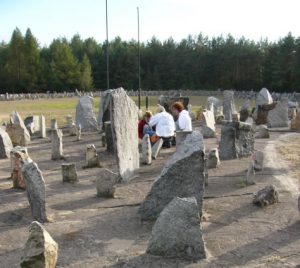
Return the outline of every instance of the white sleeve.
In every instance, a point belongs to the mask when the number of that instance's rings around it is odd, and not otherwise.
[[[151,118],[149,124],[152,128],[154,126],[157,125],[159,118],[160,114],[157,114],[152,117]]]
[[[186,116],[182,116],[178,118],[178,123],[180,130],[185,130],[187,125],[187,120]]]

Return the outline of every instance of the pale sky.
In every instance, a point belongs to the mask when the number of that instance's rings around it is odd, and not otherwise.
[[[274,42],[291,31],[295,37],[300,37],[300,0],[108,0],[109,26],[109,39],[119,36],[124,40],[137,39],[137,15],[136,6],[140,7],[140,19],[141,41],[146,41],[155,36],[162,41],[172,37],[177,41],[190,35],[197,35],[201,32],[210,37],[231,34],[237,38],[242,36],[257,41],[262,37]],[[28,26],[41,45],[48,45],[54,38],[61,37],[71,38],[76,32],[84,39],[93,36],[98,42],[102,42],[106,39],[105,24],[105,0],[0,0],[0,41],[9,41],[13,30],[18,26],[24,35]]]

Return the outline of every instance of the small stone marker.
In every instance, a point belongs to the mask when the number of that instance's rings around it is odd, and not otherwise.
[[[86,164],[85,168],[87,168],[100,167],[100,163],[99,158],[97,151],[95,147],[95,145],[91,144],[86,146]]]
[[[114,197],[114,194],[115,190],[114,185],[119,182],[120,178],[119,175],[107,169],[103,169],[100,174],[96,181],[97,196],[100,197]]]
[[[163,139],[161,137],[152,147],[152,159],[157,159],[159,153],[162,147],[163,143]]]
[[[226,120],[231,121],[233,120],[232,115],[237,113],[236,112],[234,101],[234,92],[229,90],[225,90],[224,92],[223,107],[223,111],[225,119]]]
[[[12,171],[11,176],[13,183],[13,188],[24,189],[26,188],[25,182],[23,178],[22,171],[22,167],[24,163],[28,163],[32,162],[32,160],[28,155],[27,148],[18,146],[11,150],[10,155]]]
[[[204,138],[214,138],[215,136],[215,123],[214,112],[209,110],[204,110],[203,113],[203,120],[202,133]]]
[[[101,137],[102,145],[102,147],[106,147],[106,137],[104,133],[103,133]]]
[[[77,141],[80,141],[81,139],[81,125],[77,125],[76,130],[77,128],[77,133],[76,131],[77,135]]]
[[[139,212],[142,220],[153,220],[157,218],[166,205],[176,197],[186,197],[195,196],[199,205],[200,213],[202,213],[202,202],[204,190],[205,171],[204,162],[204,147],[203,138],[200,132],[194,131],[187,136],[185,140],[165,165],[159,177],[155,181],[140,207]]]
[[[207,164],[208,169],[217,168],[220,164],[219,153],[217,148],[213,148],[209,150],[207,160],[208,161]]]
[[[42,173],[35,162],[31,162],[29,163],[24,163],[22,170],[22,174],[25,181],[26,186],[26,190],[32,213],[32,217],[36,220],[43,223],[48,221],[46,216],[45,197],[45,182]]]
[[[176,197],[166,206],[159,216],[153,227],[147,250],[148,253],[165,257],[176,258],[180,258],[191,261],[195,261],[206,258],[205,248],[202,236],[202,229],[200,223],[199,211],[195,197],[187,198],[180,198]]]
[[[56,266],[58,255],[58,244],[54,241],[50,235],[42,225],[38,221],[33,221],[29,227],[29,236],[24,248],[23,253],[21,260],[20,266],[23,268],[55,268]]]
[[[254,161],[254,160],[253,156],[248,166],[248,168],[246,176],[246,183],[247,185],[251,185],[255,184],[255,180],[254,182],[255,176]]]
[[[53,129],[51,133],[52,152],[52,160],[57,160],[62,159],[64,158],[63,153],[63,147],[62,140],[63,134],[61,130],[59,129]]]
[[[148,165],[150,165],[152,162],[152,152],[150,138],[148,134],[145,134],[142,141],[142,163]]]
[[[62,171],[62,178],[63,182],[72,183],[74,183],[78,181],[76,169],[76,167],[74,163],[64,163],[61,165]]]
[[[269,130],[267,126],[265,125],[259,125],[258,127],[257,125],[256,131],[257,129],[257,134],[256,132],[255,138],[270,138]]]
[[[13,147],[13,145],[9,136],[4,130],[0,128],[0,159],[10,158],[10,152]]]
[[[257,151],[253,154],[254,164],[254,170],[259,171],[263,170],[264,164],[264,153],[261,151]]]
[[[46,138],[46,126],[45,117],[42,115],[40,116],[39,117],[40,132],[39,134],[40,138]]]
[[[276,189],[273,185],[269,185],[271,186],[267,186],[261,190],[256,193],[253,198],[253,204],[259,205],[259,206],[263,207],[276,203],[278,203],[278,193]]]

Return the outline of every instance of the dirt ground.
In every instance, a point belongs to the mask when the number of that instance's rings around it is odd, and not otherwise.
[[[99,133],[83,134],[82,141],[75,141],[76,137],[64,136],[64,149],[67,160],[51,161],[51,144],[49,139],[35,139],[28,147],[30,157],[36,162],[43,173],[46,184],[46,192],[47,212],[51,221],[44,226],[59,245],[59,255],[57,267],[108,267],[112,268],[127,267],[277,267],[296,267],[300,262],[300,224],[297,206],[299,180],[295,174],[298,165],[288,159],[288,154],[283,152],[282,147],[298,157],[300,134],[288,133],[283,129],[271,131],[271,139],[257,139],[255,146],[257,150],[264,150],[266,154],[265,169],[257,173],[255,178],[256,184],[252,186],[242,187],[249,161],[248,158],[224,161],[219,168],[209,171],[209,184],[205,191],[203,229],[205,242],[209,257],[197,263],[186,262],[178,259],[166,259],[145,254],[153,223],[141,223],[137,213],[138,205],[142,202],[152,183],[159,174],[163,166],[175,149],[162,150],[157,160],[150,166],[141,166],[135,179],[128,183],[118,184],[115,199],[96,198],[95,178],[101,173],[101,168],[81,169],[85,161],[85,149],[87,144],[94,143],[99,152],[102,166],[115,170],[116,163],[113,155],[109,154],[101,146]],[[22,250],[28,236],[28,227],[32,220],[25,191],[12,189],[12,182],[8,178],[10,174],[10,160],[0,160],[0,253],[1,267],[19,267]],[[252,193],[271,183],[279,189],[279,203],[262,209],[252,204]],[[62,162],[76,162],[79,182],[73,185],[62,183],[61,166]],[[206,148],[217,147],[218,138],[205,140]]]

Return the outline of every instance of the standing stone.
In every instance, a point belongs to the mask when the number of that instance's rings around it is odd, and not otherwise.
[[[96,146],[92,144],[88,144],[86,148],[86,165],[85,167],[87,168],[100,167],[100,163],[99,158],[97,151],[95,147]]]
[[[104,123],[111,120],[110,117],[110,106],[111,96],[112,90],[107,90],[103,92],[101,92],[100,101],[99,111],[98,118],[98,123],[100,127],[101,130],[105,130],[105,126]]]
[[[181,145],[166,164],[163,169],[159,177],[155,181],[145,199],[139,209],[139,213],[141,216],[142,220],[152,220],[156,219],[165,206],[175,197],[186,197],[195,196],[199,205],[200,215],[202,212],[202,202],[204,190],[204,147],[203,138],[200,132],[195,131],[186,137],[185,141]]]
[[[97,196],[100,197],[114,197],[114,194],[115,190],[114,185],[118,183],[120,178],[119,175],[107,169],[103,169],[100,174],[100,175],[96,180]]]
[[[73,120],[72,115],[67,115],[66,118],[66,123],[68,128],[71,128],[74,123]]]
[[[6,132],[7,132],[10,138],[13,145],[14,146],[26,146],[29,144],[30,140],[30,136],[27,129],[26,128],[22,128],[21,125],[17,124],[8,124],[6,128]],[[27,132],[28,134],[28,135],[26,134]]]
[[[98,129],[97,121],[93,111],[94,104],[94,100],[92,97],[88,96],[84,96],[80,97],[79,102],[76,107],[76,124],[79,125],[80,123],[83,132],[97,131]]]
[[[223,109],[223,105],[222,101],[216,98],[211,96],[212,97],[208,97],[207,102],[207,109],[214,112],[214,115],[216,119],[220,117],[221,119],[221,116],[224,120]]]
[[[55,130],[58,129],[57,121],[54,117],[54,119],[51,119],[51,130]]]
[[[10,158],[10,152],[13,147],[13,145],[9,136],[7,132],[0,128],[0,159]]]
[[[284,99],[276,103],[278,104],[276,106],[276,107],[268,113],[268,125],[270,128],[277,127],[287,127],[289,126],[288,109],[288,99]]]
[[[138,119],[137,115],[139,110],[133,100],[129,97],[127,95],[123,88],[118,88],[112,92],[112,96],[110,108],[111,108],[111,126],[113,139],[116,151],[117,163],[118,163],[119,173],[123,181],[129,181],[133,176],[135,172],[139,167],[138,133]]]
[[[180,146],[188,135],[192,133],[192,131],[176,131],[176,147],[177,149],[179,145]]]
[[[148,134],[145,134],[142,141],[142,162],[143,164],[150,165],[152,162],[152,154],[150,138]]]
[[[40,138],[46,138],[46,126],[45,117],[42,115],[40,116],[39,117],[40,132],[39,134]]]
[[[22,174],[25,181],[27,194],[31,209],[32,217],[36,220],[40,222],[47,222],[46,210],[45,203],[45,182],[42,173],[35,162],[28,163],[24,163],[22,170]]]
[[[256,127],[257,135],[256,133],[255,138],[268,138],[266,139],[270,138],[269,130],[267,126],[265,125],[260,125]]]
[[[215,120],[213,112],[208,110],[204,110],[203,113],[203,120],[202,133],[204,138],[214,138],[215,136]]]
[[[24,121],[24,125],[25,125],[30,134],[30,135],[34,135],[40,131],[40,123],[39,116],[35,115],[27,117],[26,117]]]
[[[196,120],[196,116],[194,112],[192,110],[192,105],[190,104],[188,104],[187,107],[189,115],[192,121],[195,121]]]
[[[253,115],[253,119],[254,119],[257,125],[265,124],[265,126],[268,122],[268,115],[270,110],[274,109],[277,103],[273,101],[272,97],[269,92],[266,88],[263,88],[258,94],[256,100],[256,107],[255,111]]]
[[[74,183],[78,181],[76,169],[76,167],[74,163],[65,163],[61,165],[62,171],[62,178],[63,182],[72,183]]]
[[[221,130],[220,153],[220,158],[225,160],[238,158],[239,157],[247,156],[251,155],[254,150],[254,132],[252,126],[246,123],[240,122],[230,122],[224,121]]]
[[[106,137],[105,133],[101,135],[102,148],[103,146],[105,149],[106,145]]]
[[[256,193],[253,198],[253,204],[259,205],[259,206],[263,207],[267,206],[271,204],[278,203],[278,192],[274,186],[272,185],[268,186],[267,186],[261,190]]]
[[[241,107],[240,114],[240,121],[242,122],[246,122],[246,120],[247,120],[251,113],[251,107],[250,100],[248,99],[246,100],[245,100]]]
[[[77,124],[73,123],[72,124],[69,128],[69,135],[72,136],[77,136],[77,134],[78,130],[76,125]]]
[[[255,177],[254,160],[253,156],[248,166],[248,168],[246,176],[246,185],[252,185],[256,183],[254,181]]]
[[[107,148],[107,151],[110,153],[114,153],[115,151],[113,139],[111,126],[111,122],[109,121],[110,122],[106,122],[104,123],[105,135],[105,140]]]
[[[264,165],[264,153],[261,151],[257,151],[253,154],[254,166],[254,170],[259,171],[261,171],[263,169]]]
[[[233,91],[225,90],[224,92],[223,107],[223,111],[225,119],[225,120],[232,121],[232,114],[235,114],[236,112],[234,101],[234,93]]]
[[[152,159],[156,160],[161,149],[163,144],[163,140],[161,137],[152,147]]]
[[[205,248],[202,236],[202,229],[200,223],[200,219],[196,197],[182,198],[175,197],[163,210],[156,221],[152,231],[147,250],[147,252],[153,255],[157,255],[170,258],[180,258],[191,261],[196,261],[206,257]]]
[[[217,148],[213,148],[209,150],[207,161],[207,165],[208,169],[217,168],[220,164],[219,153]]]
[[[20,115],[19,115],[17,111],[13,111],[10,116],[10,124],[15,125],[20,125],[24,130],[26,137],[26,139],[29,143],[30,141],[30,136],[28,130],[27,130],[23,120],[22,119]]]
[[[22,147],[18,146],[14,148],[13,148],[10,153],[11,166],[12,170],[11,174],[11,178],[13,182],[13,188],[24,189],[26,188],[25,182],[23,178],[22,171],[22,167],[24,163],[28,163],[32,162],[32,161],[28,154],[27,149],[26,147]]]
[[[56,266],[58,255],[58,244],[54,241],[50,235],[42,225],[39,222],[35,221],[30,224],[29,229],[29,236],[24,248],[23,253],[21,260],[20,266],[23,268],[55,268]]]
[[[56,130],[52,130],[51,135],[52,152],[52,156],[51,158],[52,160],[56,160],[63,159],[64,158],[63,153],[63,147],[62,140],[63,134],[61,130],[59,129],[54,129]]]

